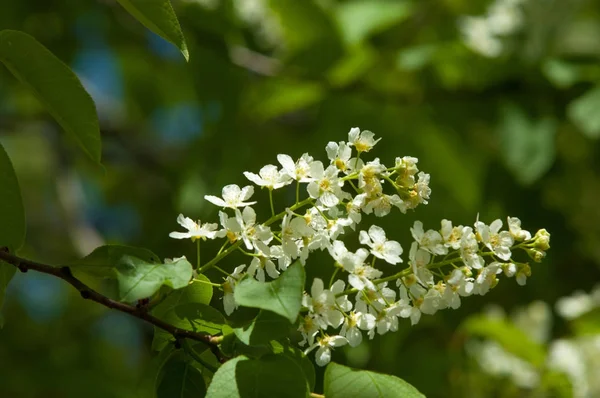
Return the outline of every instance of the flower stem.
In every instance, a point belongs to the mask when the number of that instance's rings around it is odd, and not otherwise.
[[[299,203],[300,184],[299,180],[298,182],[297,180],[296,187],[296,202],[295,202],[296,204]]]
[[[201,265],[200,248],[200,241],[198,238],[197,243],[197,268],[200,269]]]
[[[269,198],[270,202],[271,212],[272,217],[276,216],[275,215],[273,200],[272,189],[269,189]]]

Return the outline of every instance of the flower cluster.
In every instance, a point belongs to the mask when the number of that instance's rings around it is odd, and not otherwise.
[[[301,345],[308,345],[307,352],[317,348],[316,361],[321,366],[329,362],[332,348],[346,344],[355,346],[361,343],[364,332],[372,339],[375,335],[397,330],[399,318],[409,318],[413,325],[418,323],[422,314],[433,314],[439,310],[460,307],[462,297],[485,294],[498,283],[498,276],[515,277],[519,284],[524,284],[531,273],[530,264],[513,260],[514,250],[523,250],[535,261],[540,261],[549,247],[549,234],[542,229],[533,236],[521,227],[519,218],[508,218],[506,231],[500,219],[488,225],[478,220],[471,226],[456,226],[444,219],[439,230],[425,230],[421,221],[416,221],[411,229],[413,240],[406,260],[402,258],[404,251],[399,242],[389,239],[384,229],[376,225],[358,229],[366,213],[382,218],[396,209],[402,213],[428,203],[431,192],[429,186],[430,176],[417,168],[418,159],[408,156],[396,158],[393,166],[388,167],[377,158],[366,160],[361,156],[371,151],[379,141],[372,132],[351,128],[347,142],[329,142],[326,147],[328,161],[324,163],[305,153],[297,160],[281,153],[277,158],[280,165],[266,165],[256,173],[245,172],[246,179],[269,192],[272,217],[262,223],[258,222],[251,199],[255,188],[230,185],[223,188],[222,197],[205,196],[206,200],[222,208],[219,213],[220,225],[197,223],[180,215],[178,222],[190,232],[170,234],[175,238],[190,238],[199,242],[204,239],[227,238],[217,257],[198,270],[212,266],[231,251],[238,250],[251,258],[250,264],[239,265],[223,284],[225,313],[231,314],[237,306],[233,293],[237,281],[246,274],[264,282],[267,277],[274,279],[295,260],[305,265],[310,253],[319,250],[329,252],[334,266],[330,285],[326,287],[322,279],[314,278],[309,294],[305,293],[298,331],[304,336]],[[296,203],[275,215],[272,192],[296,183]],[[350,251],[340,237],[348,230],[358,230],[360,248]],[[378,261],[398,266],[406,261],[408,265],[389,277],[375,266]],[[301,200],[301,184],[305,184],[306,199]]]

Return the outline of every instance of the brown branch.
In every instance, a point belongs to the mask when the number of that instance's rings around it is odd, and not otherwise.
[[[73,276],[69,267],[57,267],[28,260],[14,255],[8,252],[7,248],[3,247],[0,250],[0,259],[15,266],[22,272],[26,272],[32,270],[57,277],[64,280],[78,290],[82,298],[94,301],[108,308],[123,312],[145,321],[159,328],[168,332],[174,336],[176,344],[182,339],[189,339],[205,343],[210,347],[211,351],[222,364],[228,359],[219,351],[218,345],[221,341],[222,337],[199,333],[179,328],[160,319],[150,314],[143,305],[134,306],[111,299],[97,292]]]

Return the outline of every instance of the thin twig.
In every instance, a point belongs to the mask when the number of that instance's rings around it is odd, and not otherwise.
[[[153,325],[172,334],[176,341],[183,338],[201,342],[207,344],[220,362],[224,362],[226,358],[220,351],[217,346],[222,339],[220,336],[214,336],[181,329],[150,314],[144,306],[134,306],[111,299],[97,292],[73,276],[69,267],[57,267],[33,261],[19,257],[9,253],[6,248],[0,248],[0,259],[15,266],[22,272],[26,272],[32,270],[57,277],[67,282],[80,292],[82,298],[94,301],[106,307],[129,314]]]

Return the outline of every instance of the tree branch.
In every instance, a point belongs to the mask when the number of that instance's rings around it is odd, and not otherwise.
[[[26,272],[32,270],[57,277],[64,280],[78,290],[82,298],[94,301],[108,308],[123,312],[145,321],[159,328],[168,332],[174,336],[176,343],[181,339],[189,339],[205,343],[210,347],[211,351],[222,364],[228,359],[220,352],[218,345],[221,341],[222,337],[199,333],[179,328],[160,319],[148,313],[147,309],[142,306],[134,306],[111,299],[95,291],[78,279],[73,276],[69,267],[57,267],[28,260],[9,253],[5,246],[0,249],[0,259],[15,266],[22,272]]]

